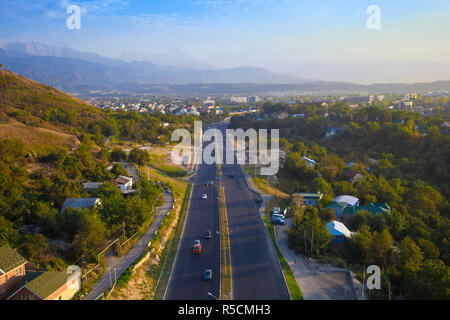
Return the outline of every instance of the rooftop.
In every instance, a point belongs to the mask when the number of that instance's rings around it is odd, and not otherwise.
[[[99,198],[70,198],[65,201],[61,210],[61,212],[65,212],[68,207],[70,207],[73,209],[90,209],[94,208],[97,203],[97,201],[101,201],[100,200]]]
[[[7,245],[0,247],[0,275],[1,275],[10,271],[27,262],[25,258],[24,258],[18,253],[13,249]]]
[[[50,295],[66,284],[68,279],[73,275],[66,272],[52,271],[27,271],[27,275],[25,279],[24,279],[26,283],[22,282],[22,286],[24,286],[44,299],[48,298]]]

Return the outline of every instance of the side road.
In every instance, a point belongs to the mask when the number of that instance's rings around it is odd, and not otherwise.
[[[83,300],[93,300],[97,298],[111,286],[111,279],[114,279],[115,272],[118,279],[122,273],[135,261],[140,257],[159,228],[164,218],[172,208],[173,203],[173,199],[171,195],[165,192],[164,194],[165,202],[163,206],[158,207],[153,222],[145,234],[141,238],[133,248],[131,248],[127,254],[121,257],[116,256],[109,250],[105,255],[107,265],[107,269],[100,279],[89,293]]]
[[[317,265],[317,267],[308,262],[307,258],[302,255],[297,255],[293,250],[288,247],[288,240],[287,229],[292,226],[292,219],[286,219],[286,225],[282,226],[276,225],[276,234],[278,246],[289,265],[301,289],[305,300],[353,300],[357,299],[351,278],[347,270],[331,267]]]

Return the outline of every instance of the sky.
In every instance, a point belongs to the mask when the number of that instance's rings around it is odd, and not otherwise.
[[[291,74],[303,79],[315,79],[364,83],[387,82],[418,82],[450,79],[450,0],[394,0],[198,0],[92,0],[82,1],[18,0],[12,1],[0,0],[0,42],[33,41],[58,46],[65,46],[110,57],[140,56],[144,58],[152,53],[164,52],[176,48],[208,65],[223,68],[250,66],[264,67],[273,72]],[[81,30],[69,30],[65,22],[70,15],[66,11],[67,7],[73,4],[81,7]],[[367,8],[374,4],[380,8],[380,29],[367,28],[367,21],[371,15],[367,13]]]

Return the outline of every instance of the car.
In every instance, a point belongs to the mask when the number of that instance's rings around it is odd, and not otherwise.
[[[206,269],[204,273],[204,280],[212,280],[212,269]]]
[[[205,233],[205,239],[211,239],[212,238],[212,234],[210,230],[206,230]]]
[[[274,217],[273,219],[272,217],[272,222],[275,226],[275,224],[281,225],[285,225],[285,223],[284,219],[282,219]]]
[[[214,182],[212,181],[207,181],[205,184],[206,188],[207,187],[214,184]]]
[[[207,199],[207,195],[205,194],[203,194],[202,197],[202,199]]]
[[[195,254],[200,254],[201,252],[202,247],[201,244],[200,240],[195,240],[193,246],[192,253]]]
[[[234,174],[229,174],[229,176],[230,178],[234,178]]]

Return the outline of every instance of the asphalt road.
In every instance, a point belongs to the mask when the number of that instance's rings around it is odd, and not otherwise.
[[[222,182],[225,187],[227,212],[230,234],[233,295],[233,300],[289,300],[289,295],[277,257],[259,214],[259,207],[256,203],[254,193],[249,190],[246,184],[245,178],[239,165],[222,165],[224,178]],[[219,293],[220,267],[220,239],[216,231],[220,231],[217,195],[217,186],[206,187],[205,182],[214,178],[216,174],[216,166],[201,164],[198,168],[195,178],[192,195],[183,233],[177,253],[167,291],[165,300],[201,300],[212,299],[208,295],[208,291],[217,297]],[[192,256],[192,247],[194,239],[200,239],[204,247],[201,256]],[[206,268],[213,268],[213,281],[206,281],[202,279],[203,273]],[[213,234],[213,240],[205,240],[203,236],[206,229],[210,229]],[[201,199],[203,193],[208,194],[208,200]],[[225,125],[220,125],[219,129],[225,129]],[[234,179],[228,176],[233,173]]]
[[[256,195],[248,189],[241,167],[237,164],[223,165],[222,169],[224,178],[222,182],[225,187],[225,193],[229,228],[230,232],[233,298],[235,300],[290,300],[289,294],[278,259],[259,213],[259,206],[256,202]],[[233,179],[230,174],[234,175]]]
[[[191,199],[185,222],[185,226],[176,256],[164,300],[204,300],[213,299],[208,295],[208,291],[215,296],[219,296],[220,274],[220,235],[215,232],[220,231],[219,222],[218,200],[217,202],[218,193],[217,186],[205,186],[206,182],[214,179],[216,175],[216,166],[202,164],[198,166],[194,180]],[[192,254],[192,248],[194,240],[200,240],[202,244],[202,250],[201,254],[197,256]],[[212,269],[213,273],[213,278],[209,281],[203,279],[205,269]],[[204,239],[205,231],[209,229],[212,234],[212,239]],[[207,194],[208,199],[202,199],[202,194]]]

